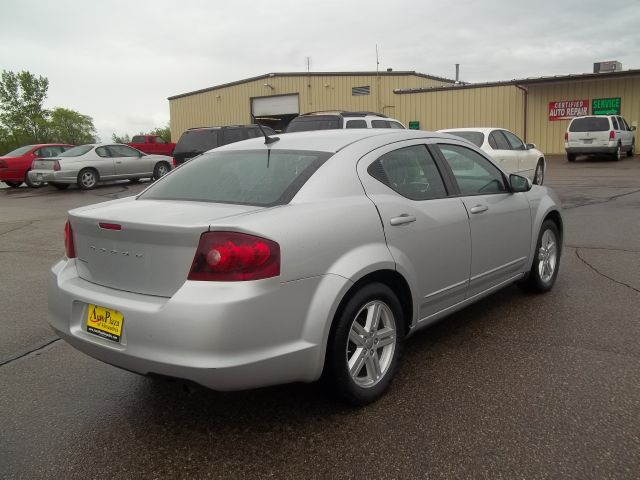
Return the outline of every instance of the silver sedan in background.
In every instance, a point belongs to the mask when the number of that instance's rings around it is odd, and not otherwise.
[[[49,281],[49,322],[58,335],[80,350],[100,360],[134,372],[187,379],[218,390],[246,389],[281,383],[324,379],[341,398],[358,405],[374,401],[387,389],[395,373],[404,339],[418,330],[514,282],[537,293],[551,290],[558,273],[564,228],[558,200],[550,190],[504,170],[479,149],[456,136],[412,130],[348,129],[285,134],[271,139],[256,138],[212,150],[176,169],[139,195],[71,210],[65,229],[66,257],[53,266]]]
[[[170,171],[173,164],[173,158],[162,155],[150,155],[124,144],[110,144],[102,143],[81,145],[70,149],[53,158],[42,158],[34,160],[31,170],[28,175],[33,182],[46,182],[59,189],[64,189],[74,183],[83,189],[92,189],[101,181],[128,179],[134,181],[144,178],[158,179]]]

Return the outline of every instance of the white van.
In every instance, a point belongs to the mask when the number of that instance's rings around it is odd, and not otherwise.
[[[573,162],[578,155],[609,154],[617,161],[621,158],[622,152],[626,152],[627,156],[632,156],[635,150],[634,127],[630,127],[622,117],[613,115],[573,117],[565,133],[565,145],[568,161]]]

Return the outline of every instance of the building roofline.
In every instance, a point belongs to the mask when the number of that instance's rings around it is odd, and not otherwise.
[[[573,80],[589,80],[605,78],[616,78],[640,75],[640,69],[630,69],[617,72],[592,73],[574,74],[553,76],[533,77],[503,81],[488,82],[480,83],[469,83],[446,86],[425,87],[406,89],[395,89],[394,93],[398,94],[421,93],[462,89],[481,88],[503,86],[519,86],[532,85],[546,83],[555,83]]]
[[[348,72],[286,72],[270,73],[210,87],[189,92],[175,95],[168,97],[168,100],[172,100],[224,88],[234,86],[259,80],[281,77],[304,77],[349,76],[416,76],[422,78],[450,83],[452,84],[456,81],[447,78],[411,71],[379,71],[381,72],[370,71]]]

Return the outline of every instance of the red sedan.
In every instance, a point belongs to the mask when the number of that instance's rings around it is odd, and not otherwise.
[[[74,146],[67,144],[39,144],[37,145],[27,145],[14,150],[0,157],[0,181],[4,182],[11,187],[17,188],[24,182],[30,187],[36,188],[41,186],[43,182],[32,182],[28,177],[27,173],[31,168],[33,160],[37,158],[49,158],[54,157]]]

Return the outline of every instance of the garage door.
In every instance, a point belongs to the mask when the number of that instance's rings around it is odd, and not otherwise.
[[[255,117],[263,116],[290,114],[299,114],[298,94],[293,94],[291,95],[281,95],[256,98],[252,99],[252,112]]]

